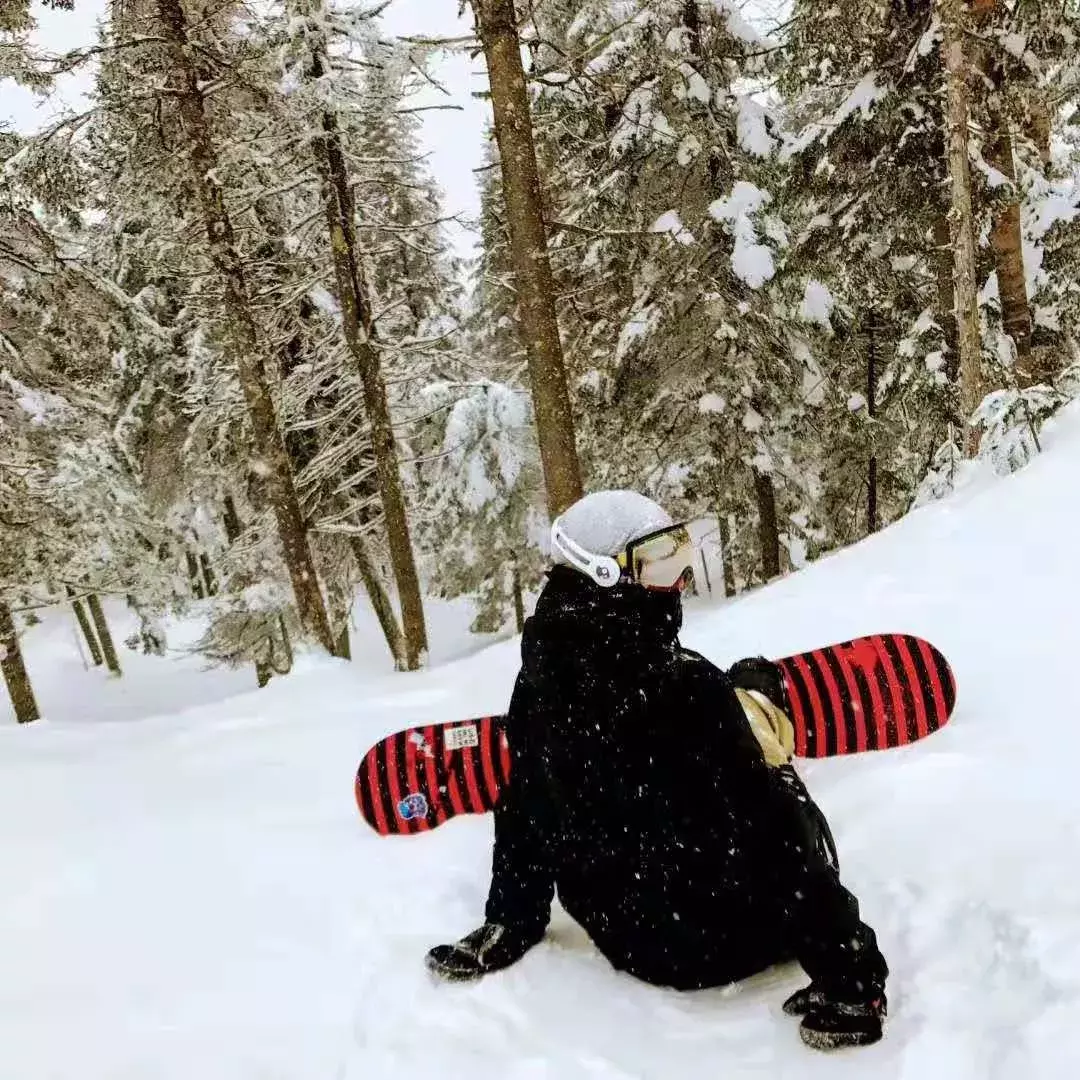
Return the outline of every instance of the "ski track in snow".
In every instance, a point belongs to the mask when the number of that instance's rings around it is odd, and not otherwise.
[[[126,679],[114,683],[80,665],[68,617],[53,617],[27,635],[28,658],[48,719],[30,729],[0,726],[0,1077],[18,1080],[381,1080],[396,1077],[651,1080],[702,1073],[731,1080],[873,1077],[882,1080],[1073,1080],[1080,1057],[1080,787],[1074,774],[1080,741],[1074,675],[1078,647],[1075,542],[1079,524],[1080,412],[1074,407],[1045,436],[1046,453],[1016,477],[976,483],[864,543],[722,608],[694,605],[683,640],[723,664],[756,651],[777,655],[871,631],[911,631],[938,643],[956,668],[960,700],[950,727],[913,748],[802,767],[837,833],[843,871],[891,962],[890,1019],[883,1044],[830,1057],[805,1049],[779,1004],[803,979],[795,967],[770,972],[736,988],[683,995],[646,986],[612,971],[565,915],[557,914],[548,940],[513,969],[472,986],[436,986],[421,964],[426,949],[478,925],[488,882],[491,819],[464,818],[416,839],[379,838],[359,820],[350,790],[356,763],[375,738],[412,722],[459,718],[504,709],[518,659],[513,640],[461,657],[467,615],[434,605],[437,667],[418,675],[393,675],[366,624],[354,640],[355,665],[302,657],[296,674],[254,694],[248,672],[200,674],[196,661],[147,659],[122,650]]]

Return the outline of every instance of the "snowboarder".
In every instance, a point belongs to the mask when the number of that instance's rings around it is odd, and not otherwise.
[[[633,492],[607,491],[586,495],[551,527],[555,563],[523,636],[521,666],[507,715],[513,781],[496,807],[493,870],[484,924],[457,943],[433,948],[426,959],[430,970],[451,981],[476,978],[512,965],[544,937],[556,888],[562,905],[614,967],[653,984],[689,991],[736,982],[781,962],[798,960],[812,981],[784,1003],[784,1012],[800,1017],[804,1042],[820,1049],[869,1044],[882,1038],[887,965],[851,893],[841,885],[829,828],[798,777],[784,748],[783,683],[769,660],[742,660],[727,673],[679,645],[683,588],[693,577],[690,533],[653,501]]]

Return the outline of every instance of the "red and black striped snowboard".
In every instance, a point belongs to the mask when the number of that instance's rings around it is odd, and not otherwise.
[[[795,731],[795,756],[805,758],[821,758],[899,747],[926,737],[947,723],[956,702],[956,684],[952,669],[941,652],[925,640],[910,635],[886,634],[864,637],[776,660],[785,678],[789,712]],[[510,750],[498,716],[408,729],[382,739],[364,756],[356,775],[355,796],[363,819],[382,835],[417,833],[432,830],[458,814],[483,814],[493,809],[510,776]]]

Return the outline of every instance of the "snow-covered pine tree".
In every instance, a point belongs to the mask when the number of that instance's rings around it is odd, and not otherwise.
[[[233,120],[219,108],[229,96],[238,105],[248,89],[238,77],[250,55],[242,34],[229,34],[229,11],[192,10],[176,0],[161,0],[157,3],[135,4],[117,14],[117,33],[121,36],[143,29],[156,39],[131,50],[132,61],[117,60],[120,94],[150,132],[157,126],[159,137],[140,149],[146,165],[156,173],[139,178],[159,191],[178,188],[180,212],[193,226],[188,239],[198,244],[203,281],[216,290],[215,333],[234,367],[244,402],[253,449],[253,466],[263,480],[302,625],[325,648],[332,652],[334,643],[310,548],[307,527],[296,493],[292,467],[282,437],[271,385],[264,365],[268,342],[258,318],[250,271],[243,258],[245,237],[239,236],[226,190],[236,179],[233,144],[223,136]]]
[[[558,316],[544,211],[544,196],[525,75],[522,62],[518,11],[514,0],[472,0],[478,35],[485,55],[493,117],[493,131],[498,147],[505,217],[518,302],[518,318],[528,361],[530,385],[549,513],[553,516],[563,511],[583,494],[581,470]]]
[[[425,491],[423,539],[428,550],[439,554],[432,561],[432,587],[448,599],[468,593],[476,602],[475,632],[497,632],[517,606],[516,596],[537,586],[543,566],[546,515],[543,480],[529,394],[527,363],[518,318],[497,151],[489,141],[486,162],[480,176],[480,247],[470,273],[468,309],[464,323],[462,348],[449,361],[440,380],[430,383],[424,392],[429,414],[422,445],[426,460],[420,467],[421,488]]]
[[[307,113],[317,132],[306,140],[308,153],[321,181],[320,191],[343,333],[351,355],[358,368],[369,427],[378,493],[386,522],[388,548],[401,604],[407,666],[411,669],[421,664],[427,645],[423,609],[398,458],[397,445],[383,371],[377,311],[368,266],[369,256],[360,245],[353,169],[342,127],[342,105],[350,93],[349,80],[333,56],[333,12],[320,0],[290,0],[289,38],[284,53],[291,100]],[[404,289],[419,313],[423,308],[420,291]],[[379,99],[383,109],[393,104],[385,95]],[[379,229],[394,228],[393,221],[379,223]],[[392,73],[383,81],[392,85]],[[409,272],[408,260],[401,270]]]
[[[827,430],[848,432],[858,460],[879,459],[883,521],[904,512],[929,462],[949,470],[967,423],[952,385],[959,373],[948,210],[951,206],[946,171],[942,27],[932,2],[881,3],[794,4],[781,83],[790,124],[796,132],[786,151],[793,163],[788,192],[800,223],[791,258],[805,261],[805,276],[825,283],[833,299],[832,327],[838,346],[871,310],[881,331],[875,338],[882,360],[877,417],[867,417],[864,376],[869,348],[862,348],[862,363],[850,366],[839,354],[825,363],[837,383],[836,401],[851,400],[855,427],[835,414]],[[1021,190],[1024,253],[1043,264],[1047,233],[1055,246],[1063,240],[1075,201],[1041,172],[1045,157],[1034,143],[1046,141],[1047,113],[1035,106],[1053,96],[1047,87],[1069,77],[1061,43],[1068,38],[1070,13],[1043,5],[1005,5],[970,30],[968,43],[980,64],[967,68],[973,122],[969,128],[982,333],[983,376],[990,389],[1017,378],[998,358],[1011,361],[1017,350],[1004,333],[995,268],[1002,255],[999,205]],[[1009,134],[1041,130],[1040,139],[1014,138],[1020,179],[1016,188],[988,161],[1001,153],[999,133]],[[1024,78],[1011,71],[1019,94],[1007,108],[1005,67],[1023,67]],[[1050,275],[1040,272],[1038,286],[1046,297],[1061,294]],[[998,66],[998,90],[980,72],[992,62]],[[846,472],[842,460],[825,471],[830,479]],[[1048,327],[1039,344],[1054,351]]]
[[[590,4],[551,3],[535,9],[528,29],[537,138],[545,174],[555,264],[570,368],[581,417],[581,443],[592,485],[622,484],[645,488],[687,514],[719,512],[736,520],[731,542],[740,581],[775,574],[782,545],[796,564],[802,561],[810,519],[803,514],[814,480],[796,458],[797,429],[807,409],[805,351],[794,351],[788,334],[802,332],[774,290],[776,274],[789,238],[775,203],[777,133],[760,96],[767,57],[776,50],[728,4],[656,0],[630,6],[597,1]]]

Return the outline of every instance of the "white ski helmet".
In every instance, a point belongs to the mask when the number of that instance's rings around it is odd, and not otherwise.
[[[585,495],[553,522],[551,534],[552,557],[555,563],[572,567],[603,585],[615,585],[620,578],[621,570],[616,560],[631,542],[674,525],[674,519],[656,502],[638,493],[628,490],[605,490]]]

